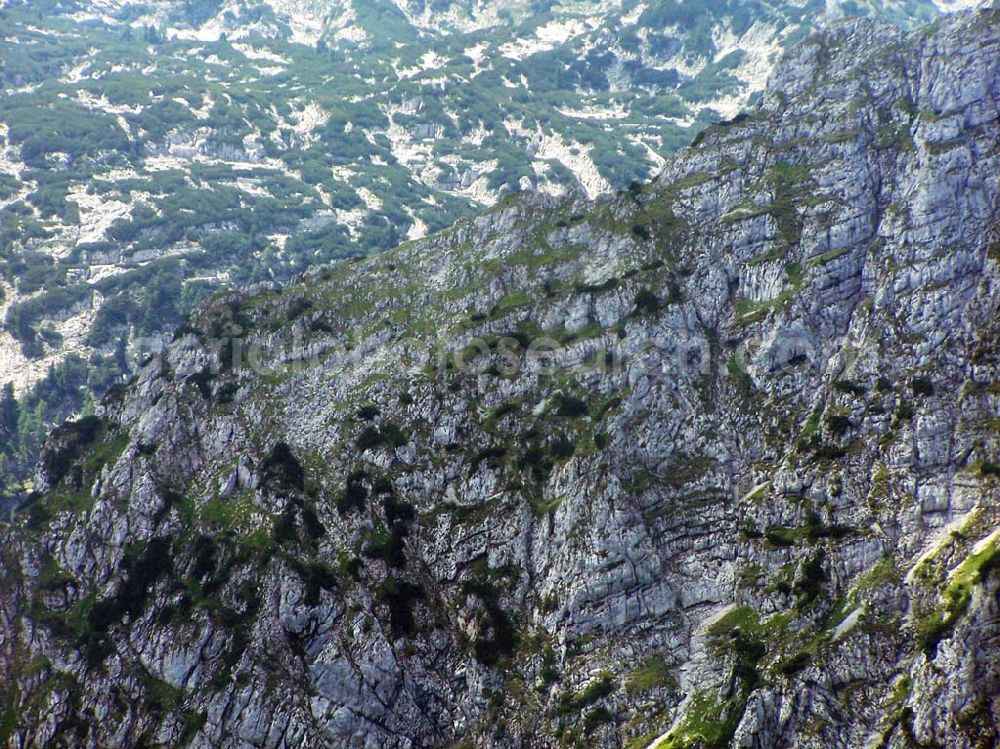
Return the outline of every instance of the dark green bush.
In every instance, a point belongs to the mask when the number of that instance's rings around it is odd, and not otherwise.
[[[646,314],[654,314],[661,308],[661,299],[647,288],[641,288],[637,294],[633,311],[631,316],[640,316]]]
[[[366,558],[380,560],[394,568],[403,568],[406,562],[405,551],[405,540],[409,532],[407,523],[395,523],[389,528],[377,527],[372,533],[362,552]]]
[[[934,387],[931,381],[924,377],[914,377],[911,381],[911,387],[914,394],[920,396],[932,396],[934,393]]]
[[[575,443],[564,437],[558,437],[550,443],[549,451],[553,458],[558,459],[567,459],[573,456],[576,448]]]
[[[864,395],[866,391],[864,387],[852,381],[844,379],[840,379],[833,382],[833,388],[840,392],[857,396]]]
[[[408,437],[402,428],[396,424],[389,422],[380,427],[368,426],[356,437],[356,445],[362,451],[382,446],[392,449],[405,445],[408,441]]]
[[[780,673],[786,676],[790,676],[802,670],[809,662],[811,658],[808,652],[804,651],[800,651],[786,659],[779,664],[779,669]]]
[[[603,674],[597,679],[589,683],[578,692],[565,692],[560,696],[556,712],[561,715],[570,715],[578,712],[584,708],[610,695],[617,689],[617,685],[609,674]]]
[[[196,386],[201,396],[206,400],[211,398],[212,392],[212,381],[214,377],[210,367],[206,366],[205,368],[188,376],[186,381]]]
[[[380,476],[373,481],[372,489],[372,493],[376,495],[390,495],[394,493],[394,487],[391,479],[385,476]]]
[[[824,567],[824,552],[819,552],[802,565],[802,575],[793,588],[799,597],[797,605],[804,606],[816,599],[827,576]]]
[[[392,526],[401,523],[408,523],[414,520],[416,515],[414,508],[410,503],[397,499],[394,494],[391,494],[384,499],[384,509],[387,521]]]
[[[841,436],[851,428],[852,424],[849,418],[843,415],[837,414],[827,414],[825,418],[827,426],[831,433]]]
[[[336,508],[339,514],[343,516],[353,511],[359,511],[363,509],[368,496],[368,490],[365,484],[367,473],[363,470],[356,470],[347,477],[345,488],[336,499]]]
[[[96,416],[87,416],[77,421],[69,422],[53,431],[49,441],[49,448],[43,453],[42,462],[43,469],[53,485],[58,485],[69,473],[73,464],[80,456],[83,448],[97,440],[104,427],[104,421]]]
[[[319,604],[322,590],[334,591],[338,588],[336,573],[325,564],[315,561],[302,562],[293,558],[289,563],[303,581],[306,589],[303,602],[306,606],[313,607]]]
[[[517,401],[509,401],[502,404],[493,410],[493,418],[498,421],[516,411],[519,405]]]
[[[294,505],[290,504],[283,509],[272,529],[272,538],[278,544],[290,543],[298,540],[298,535],[295,509]]]
[[[772,546],[779,547],[784,547],[793,546],[796,541],[796,537],[794,529],[784,526],[777,526],[768,529],[764,534],[766,539]]]
[[[134,621],[143,612],[151,587],[162,577],[171,573],[172,567],[172,560],[170,555],[171,539],[158,537],[147,542],[139,556],[133,557],[127,553],[123,563],[124,579],[116,594],[108,598],[96,602],[89,612],[87,618],[89,627],[96,633],[105,633],[112,626],[128,616]]]
[[[380,430],[374,426],[368,426],[360,432],[356,439],[356,446],[362,451],[374,448],[382,444],[382,436]]]
[[[479,625],[479,634],[473,643],[473,656],[484,665],[492,666],[513,655],[519,641],[518,633],[510,617],[500,606],[498,592],[493,582],[484,577],[492,572],[488,569],[478,573],[476,577],[466,580],[462,585],[463,596],[475,595],[480,601],[483,607]]]
[[[817,444],[813,450],[815,456],[820,459],[825,460],[838,460],[842,458],[846,455],[846,449],[835,445]]]
[[[497,469],[502,468],[504,460],[507,455],[507,447],[500,445],[494,445],[480,450],[473,458],[471,462],[470,472],[474,473],[477,470],[481,463],[486,462],[487,466],[492,469]]]
[[[190,574],[191,578],[199,582],[213,575],[216,570],[216,559],[217,549],[215,540],[211,537],[199,536],[193,545],[193,559]]]
[[[305,483],[305,477],[304,470],[286,442],[280,440],[274,446],[262,465],[263,485],[276,484],[280,487],[290,488],[300,490],[304,489]]]
[[[413,613],[414,605],[425,595],[421,586],[402,579],[394,578],[388,578],[377,588],[377,597],[389,608],[390,622],[390,628],[395,638],[407,637],[415,633],[416,625]]]
[[[983,461],[980,466],[980,473],[985,476],[1000,476],[1000,464],[989,461]]]
[[[588,413],[587,403],[583,400],[577,397],[559,392],[555,398],[555,408],[556,414],[563,417],[572,418],[584,416]]]
[[[313,307],[312,302],[303,297],[298,297],[289,304],[286,314],[286,321],[290,323],[308,311]]]

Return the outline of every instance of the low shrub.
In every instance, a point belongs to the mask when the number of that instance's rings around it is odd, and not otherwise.
[[[304,490],[305,482],[305,474],[301,464],[292,452],[288,444],[283,441],[279,441],[274,446],[262,465],[263,484],[266,485],[275,483],[279,486],[300,490]]]

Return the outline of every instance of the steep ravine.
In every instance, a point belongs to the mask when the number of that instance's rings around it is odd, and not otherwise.
[[[109,395],[98,415],[53,433],[38,475],[45,492],[0,532],[0,684],[6,685],[0,730],[10,746],[415,747],[988,747],[997,744],[1000,684],[1000,351],[1000,11],[952,16],[911,35],[861,21],[840,25],[797,46],[778,69],[758,111],[707,131],[650,185],[595,203],[532,197],[509,198],[481,216],[378,257],[311,272],[283,291],[227,295],[200,309],[128,386]]]

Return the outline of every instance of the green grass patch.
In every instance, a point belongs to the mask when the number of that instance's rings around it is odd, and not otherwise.
[[[535,517],[545,517],[555,512],[561,504],[563,496],[557,496],[547,500],[540,497],[531,497],[530,502],[532,512]]]
[[[618,687],[612,674],[603,671],[597,678],[589,682],[578,690],[564,692],[560,696],[557,708],[557,715],[570,715],[578,712],[613,693]]]
[[[727,374],[734,383],[737,389],[741,394],[746,396],[752,394],[755,388],[753,380],[742,364],[738,357],[734,353],[727,362]]]
[[[677,681],[663,657],[659,655],[654,655],[647,658],[626,677],[624,686],[626,693],[630,696],[636,696],[659,688],[676,689]]]
[[[949,636],[959,618],[967,611],[975,587],[994,569],[1000,564],[1000,530],[978,544],[979,549],[972,552],[956,567],[950,573],[940,594],[941,604],[925,615],[916,620],[915,628],[919,644],[927,654],[932,655],[936,650],[938,643]]]
[[[652,749],[720,749],[728,744],[741,718],[745,703],[736,696],[721,702],[707,691],[703,690],[693,695],[682,722],[654,745]]]

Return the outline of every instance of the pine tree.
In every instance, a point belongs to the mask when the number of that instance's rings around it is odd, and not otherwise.
[[[96,412],[96,408],[97,402],[92,392],[88,389],[85,393],[83,405],[81,406],[80,413],[82,417],[94,415]]]
[[[44,402],[39,400],[32,409],[22,409],[19,414],[18,430],[21,454],[34,456],[43,444],[47,433],[44,417]]]
[[[13,442],[18,432],[18,423],[19,407],[14,392],[13,383],[8,382],[3,387],[0,397],[0,452],[9,452],[9,449],[15,447]]]

